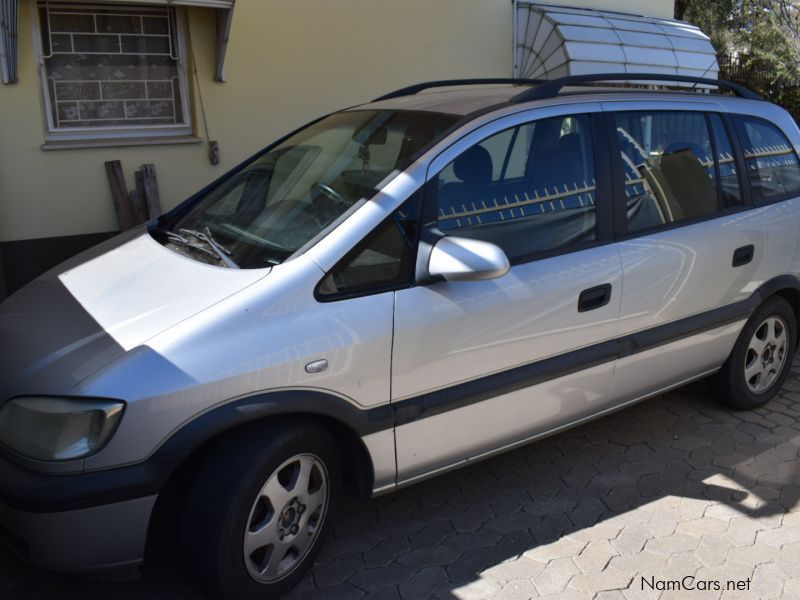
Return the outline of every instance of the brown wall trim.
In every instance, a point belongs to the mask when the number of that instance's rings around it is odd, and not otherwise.
[[[0,299],[13,292],[49,269],[85,250],[115,235],[119,232],[104,232],[100,233],[71,236],[0,242]]]

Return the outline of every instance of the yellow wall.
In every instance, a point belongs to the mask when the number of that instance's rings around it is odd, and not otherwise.
[[[215,25],[212,9],[188,9],[191,35],[199,76],[193,83],[196,132],[203,134],[197,111],[197,83],[203,94],[211,137],[219,141],[222,161],[217,167],[209,164],[206,144],[43,150],[44,118],[33,43],[32,0],[20,0],[19,83],[0,87],[0,241],[6,241],[109,231],[118,228],[103,164],[106,160],[121,159],[129,188],[133,188],[133,172],[146,162],[155,162],[163,208],[170,208],[268,142],[316,116],[338,108],[366,101],[384,92],[410,83],[431,79],[479,76],[510,76],[512,69],[512,2],[504,0],[237,0],[227,59],[228,83],[214,83]],[[670,17],[673,3],[667,0],[604,0],[601,7]],[[601,8],[598,2],[566,3]]]

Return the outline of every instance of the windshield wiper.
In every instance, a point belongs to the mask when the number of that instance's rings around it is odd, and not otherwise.
[[[224,264],[230,268],[240,268],[237,263],[230,258],[232,252],[220,244],[214,239],[208,226],[206,226],[202,232],[186,228],[182,228],[177,231],[189,235],[206,244],[213,250],[216,257],[220,259]]]
[[[203,233],[187,229],[179,229],[180,232],[188,235],[203,243],[204,245],[198,243],[173,231],[167,230],[163,230],[166,236],[168,241],[181,244],[207,256],[222,261],[228,268],[240,268],[228,255],[230,251],[222,247],[211,238]]]

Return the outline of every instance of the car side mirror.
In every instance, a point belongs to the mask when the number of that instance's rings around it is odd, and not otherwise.
[[[475,281],[492,279],[500,277],[506,274],[510,268],[509,259],[501,248],[489,242],[464,238],[445,236],[438,240],[432,249],[429,260],[428,271],[430,276],[440,276],[449,281]]]

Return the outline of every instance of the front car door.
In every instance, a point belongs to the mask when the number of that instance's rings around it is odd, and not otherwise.
[[[614,342],[620,303],[621,267],[616,247],[612,241],[608,167],[598,104],[584,104],[538,110],[501,119],[474,131],[443,152],[431,164],[425,190],[418,276],[424,276],[425,246],[443,235],[480,239],[499,245],[513,264],[507,275],[489,281],[432,281],[395,292],[395,328],[392,358],[392,400],[397,416],[396,436],[398,479],[401,483],[515,444],[605,410],[609,405],[616,346]]]

